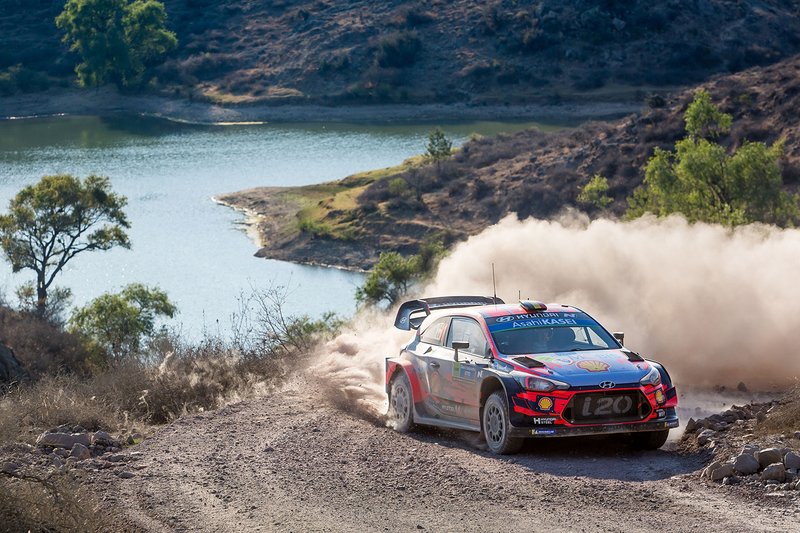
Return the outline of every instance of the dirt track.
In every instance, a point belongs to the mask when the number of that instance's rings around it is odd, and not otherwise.
[[[400,435],[374,421],[363,420],[327,406],[313,407],[307,395],[292,390],[196,416],[184,417],[129,451],[139,456],[129,463],[134,478],[121,480],[104,470],[96,474],[92,486],[107,493],[106,502],[126,515],[126,529],[154,531],[483,531],[533,530],[544,527],[553,531],[797,531],[800,521],[796,504],[748,500],[743,494],[720,486],[704,486],[695,473],[704,463],[703,457],[682,455],[672,451],[632,452],[607,441],[577,440],[538,442],[514,457],[496,457],[478,449],[476,435],[425,430],[411,435]]]

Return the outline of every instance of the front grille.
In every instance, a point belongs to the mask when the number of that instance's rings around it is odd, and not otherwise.
[[[642,420],[648,417],[652,410],[650,404],[640,391],[608,391],[606,392],[580,393],[573,396],[562,413],[562,418],[574,424],[588,424],[628,422]]]

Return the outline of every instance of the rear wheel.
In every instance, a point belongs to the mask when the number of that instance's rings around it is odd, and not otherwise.
[[[664,430],[632,433],[630,436],[633,447],[642,450],[653,450],[661,448],[666,443],[669,433],[669,429]]]
[[[512,454],[519,451],[524,440],[520,438],[512,438],[510,435],[510,427],[508,407],[505,396],[502,391],[496,391],[489,396],[484,406],[482,420],[482,428],[488,448],[492,453],[499,454]]]
[[[399,371],[392,379],[390,384],[389,407],[388,415],[389,421],[393,428],[397,431],[403,433],[411,431],[414,427],[413,416],[413,397],[409,380],[405,372]]]

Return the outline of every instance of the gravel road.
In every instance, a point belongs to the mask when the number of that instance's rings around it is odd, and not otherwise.
[[[495,457],[481,449],[476,434],[423,430],[410,435],[399,435],[376,421],[311,401],[313,387],[301,393],[297,388],[176,421],[139,445],[129,448],[131,479],[119,479],[108,471],[97,472],[88,482],[104,492],[106,503],[125,515],[126,529],[149,531],[498,531],[543,529],[551,531],[800,531],[800,516],[796,505],[749,498],[731,488],[699,482],[697,471],[704,465],[704,457],[667,450],[634,453],[609,440],[577,439],[532,442],[519,456]]]

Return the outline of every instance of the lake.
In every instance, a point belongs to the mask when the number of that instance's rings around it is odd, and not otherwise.
[[[194,339],[205,333],[228,333],[231,316],[238,308],[239,295],[260,287],[278,285],[290,288],[285,310],[292,314],[319,316],[328,310],[347,316],[355,310],[354,291],[364,281],[361,273],[254,258],[257,246],[242,228],[243,215],[211,201],[214,195],[259,186],[298,186],[332,180],[360,171],[396,165],[408,157],[423,152],[432,124],[354,125],[340,124],[271,124],[224,126],[197,126],[139,117],[59,117],[38,119],[0,121],[0,212],[6,212],[9,200],[23,187],[48,174],[67,173],[82,177],[93,173],[110,177],[114,191],[127,196],[132,248],[81,254],[71,261],[55,284],[73,289],[74,305],[80,305],[105,292],[117,291],[127,284],[137,282],[161,287],[180,310],[172,324]],[[457,146],[473,133],[488,135],[519,130],[534,124],[526,123],[475,122],[440,125]],[[14,303],[14,287],[34,278],[31,270],[13,274],[7,262],[0,260],[0,293]]]

